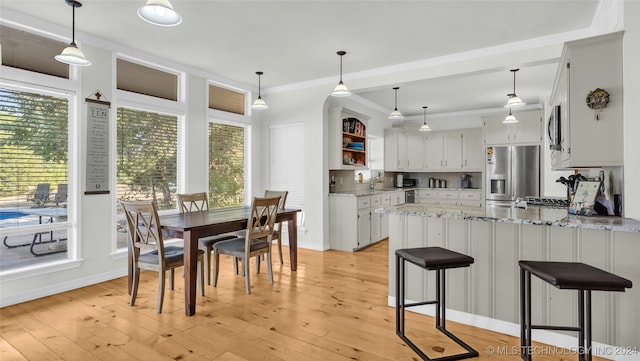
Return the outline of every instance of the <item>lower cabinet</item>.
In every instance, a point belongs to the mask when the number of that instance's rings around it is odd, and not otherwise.
[[[461,190],[439,189],[419,189],[417,192],[416,202],[422,204],[427,204],[445,206],[483,207],[484,203],[482,195],[483,194],[482,190]]]
[[[330,241],[331,249],[347,251],[355,251],[377,242],[388,237],[389,230],[388,215],[377,213],[374,211],[381,207],[391,205],[392,199],[397,200],[396,193],[384,195],[360,196],[329,196],[330,210]]]

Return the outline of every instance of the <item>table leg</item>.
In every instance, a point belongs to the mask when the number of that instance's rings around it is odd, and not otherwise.
[[[297,271],[297,214],[294,214],[292,219],[287,222],[288,224],[289,252],[290,250],[290,266],[292,271]]]
[[[197,271],[198,249],[198,240],[197,235],[190,231],[185,231],[183,235],[184,241],[184,278],[185,286],[185,314],[188,316],[193,316],[196,312],[196,289]]]

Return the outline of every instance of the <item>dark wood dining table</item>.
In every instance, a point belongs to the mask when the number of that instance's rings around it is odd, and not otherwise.
[[[250,207],[238,207],[234,208],[216,209],[188,213],[164,215],[160,216],[160,221],[165,237],[183,238],[184,242],[185,313],[188,317],[194,315],[196,311],[196,290],[198,239],[204,237],[242,230],[247,228],[247,220],[250,213]],[[278,212],[276,222],[287,222],[291,270],[296,272],[297,266],[297,214],[301,209],[286,209]],[[129,266],[128,279],[129,291],[131,293],[133,264],[132,255],[129,251]]]

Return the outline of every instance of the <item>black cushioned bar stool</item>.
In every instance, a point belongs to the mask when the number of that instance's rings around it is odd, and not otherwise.
[[[571,331],[577,331],[579,340],[578,360],[592,361],[591,293],[591,291],[613,291],[624,292],[626,288],[632,288],[632,282],[626,279],[605,271],[583,263],[565,262],[519,261],[520,271],[520,281],[521,339],[521,357],[528,361],[532,361],[531,344],[531,335],[532,329],[537,329]],[[560,289],[569,289],[578,290],[578,327],[565,326],[533,325],[531,319],[531,273],[541,279]]]
[[[426,247],[422,248],[399,249],[395,251],[396,259],[396,334],[424,360],[437,360],[444,361],[465,359],[478,356],[478,352],[451,333],[446,329],[445,304],[445,292],[446,288],[445,269],[467,267],[475,261],[472,257],[439,247]],[[405,308],[422,305],[436,304],[436,328],[465,349],[466,353],[447,356],[431,359],[416,346],[405,334]],[[405,260],[426,270],[436,270],[436,300],[419,302],[409,304],[405,303],[405,275],[404,271]]]

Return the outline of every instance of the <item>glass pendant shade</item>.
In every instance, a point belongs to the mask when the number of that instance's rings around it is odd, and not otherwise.
[[[402,114],[397,108],[397,90],[400,88],[398,87],[394,87],[393,89],[395,92],[395,98],[394,109],[390,114],[388,117],[390,119],[402,119],[404,118]]]
[[[145,6],[140,7],[137,12],[140,18],[152,24],[162,26],[175,26],[181,23],[182,19],[181,15],[174,11],[172,6],[169,0],[148,0]]]
[[[509,113],[502,123],[505,124],[511,124],[518,123],[518,121],[516,117],[512,114],[511,109],[509,109]]]
[[[91,65],[91,63],[85,56],[81,50],[77,47],[75,43],[71,43],[70,45],[63,50],[61,54],[55,56],[55,59],[59,61],[70,65],[87,66]]]
[[[269,108],[265,101],[259,96],[255,99],[255,100],[252,106],[252,109],[267,109]]]
[[[264,73],[260,71],[257,71],[256,74],[258,75],[259,81],[259,90],[258,97],[257,97],[252,105],[252,109],[267,109],[269,108],[265,101],[261,98],[261,77]]]
[[[511,69],[513,70],[509,70],[513,73],[513,92],[510,94],[508,94],[509,98],[507,104],[503,107],[508,108],[515,108],[524,106],[527,103],[523,102],[516,94],[515,87],[516,80],[515,82],[515,75],[518,70],[519,72],[519,69]]]
[[[340,57],[340,78],[339,82],[334,89],[334,90],[331,94],[332,96],[337,97],[346,97],[351,95],[351,93],[343,82],[342,79],[342,57],[347,53],[344,51],[338,51],[337,53]]]
[[[431,128],[427,125],[426,120],[426,109],[429,107],[425,106],[423,107],[424,111],[424,120],[423,124],[419,129],[419,131],[424,132],[432,131],[431,130]]]
[[[66,0],[67,5],[72,6],[72,41],[69,46],[64,49],[60,54],[55,56],[55,59],[60,62],[65,63],[70,65],[87,66],[91,65],[91,63],[86,57],[82,51],[78,48],[75,42],[75,8],[83,6],[80,2],[73,0]]]
[[[514,94],[510,94],[509,97],[509,99],[507,103],[504,107],[507,108],[516,108],[524,106],[526,103],[521,100],[518,96]]]

